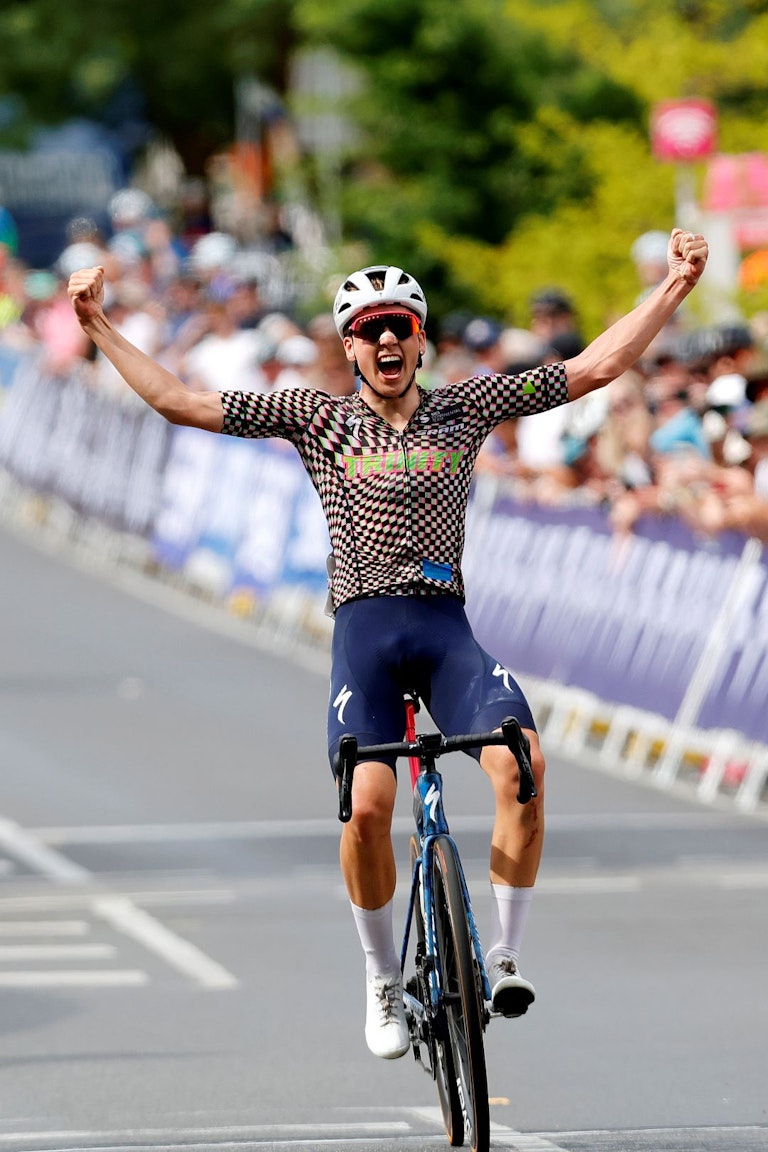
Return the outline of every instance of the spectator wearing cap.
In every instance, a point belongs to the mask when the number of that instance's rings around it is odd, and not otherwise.
[[[111,199],[108,208],[112,232],[107,246],[123,271],[136,270],[149,257],[145,241],[145,229],[148,222],[155,214],[155,206],[150,196],[141,189],[128,187],[119,190]]]
[[[668,272],[667,255],[669,234],[661,230],[649,230],[638,236],[632,245],[630,252],[631,258],[635,266],[641,289],[637,304],[659,283],[664,279]]]
[[[254,275],[236,275],[233,280],[231,302],[230,306],[239,328],[246,329],[256,329],[268,313],[268,309],[261,296],[259,281]]]
[[[755,361],[755,342],[749,327],[744,324],[725,323],[696,330],[690,337],[689,350],[692,371],[699,382],[697,386],[701,393],[700,407],[703,414],[703,427],[710,444],[712,455],[716,462],[727,465],[740,463],[746,454],[743,442],[734,424],[738,422],[738,415],[749,402],[747,394],[747,375]]]
[[[531,316],[530,329],[543,344],[558,349],[560,359],[569,359],[583,350],[584,344],[579,328],[575,306],[569,296],[558,287],[545,287],[534,293],[529,302]]]
[[[465,325],[462,337],[463,345],[474,359],[471,375],[490,375],[504,371],[504,353],[500,343],[503,328],[501,324],[489,317],[475,317]]]
[[[747,324],[723,324],[714,327],[710,361],[707,368],[708,386],[706,394],[707,406],[732,411],[742,406],[747,398],[747,374],[755,363],[755,341]]]
[[[105,277],[108,282],[113,282],[120,275],[120,266],[114,255],[109,251],[96,222],[92,217],[82,215],[71,218],[66,227],[66,244],[54,263],[54,270],[66,281],[73,272],[87,267],[102,266],[105,270]]]
[[[437,334],[436,350],[438,358],[451,352],[464,351],[463,335],[468,324],[473,318],[473,313],[461,310],[455,310],[445,315],[439,323]]]
[[[311,370],[318,361],[318,352],[315,343],[305,334],[294,334],[281,341],[277,347],[275,357],[280,369],[273,385],[274,392],[310,386]]]

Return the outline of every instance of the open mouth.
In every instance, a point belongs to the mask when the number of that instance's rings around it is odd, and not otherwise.
[[[377,359],[377,369],[381,376],[388,378],[394,378],[399,375],[403,367],[403,360],[401,356],[389,353],[381,356]]]

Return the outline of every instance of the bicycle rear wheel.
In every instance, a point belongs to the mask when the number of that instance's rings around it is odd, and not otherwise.
[[[432,866],[436,937],[447,1022],[447,1038],[446,1051],[450,1051],[454,1083],[450,1095],[458,1097],[462,1120],[461,1140],[449,1133],[450,1143],[458,1145],[465,1140],[473,1152],[489,1152],[490,1124],[486,1066],[483,1039],[483,1030],[472,949],[456,849],[449,836],[437,836],[434,842]]]
[[[435,1038],[431,1058],[446,1135],[451,1146],[460,1146],[464,1144],[465,1128],[464,1118],[450,1043],[447,1038]],[[416,925],[417,940],[423,951],[426,946],[426,933],[424,923],[424,910],[421,879],[419,878],[414,909],[414,917]],[[410,864],[412,876],[415,863],[420,855],[419,840],[413,835],[410,842]],[[424,988],[424,998],[429,995]]]

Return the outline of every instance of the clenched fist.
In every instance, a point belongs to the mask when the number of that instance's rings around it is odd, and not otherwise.
[[[89,322],[101,314],[104,298],[104,267],[99,266],[76,271],[70,277],[68,284],[68,296],[79,321],[83,324]]]
[[[690,285],[696,285],[703,271],[707,261],[709,251],[707,242],[701,235],[679,229],[674,229],[671,234],[668,249],[668,263],[670,272],[676,275]]]

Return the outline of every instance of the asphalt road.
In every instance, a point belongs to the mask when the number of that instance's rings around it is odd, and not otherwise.
[[[337,867],[338,826],[324,748],[325,674],[261,649],[217,613],[129,579],[128,588],[0,531],[0,1152],[88,1149],[365,1149],[381,1152],[445,1147],[432,1083],[410,1060],[381,1063],[364,1046],[362,964]],[[694,804],[554,757],[549,764],[547,850],[522,959],[539,992],[535,1008],[519,1022],[493,1021],[487,1036],[494,1146],[527,1152],[748,1150],[768,1148],[768,965],[768,826],[764,821]],[[472,760],[445,766],[447,812],[468,871],[480,927],[487,923],[486,864],[490,795]],[[410,801],[402,789],[396,818],[400,859],[406,860]]]

